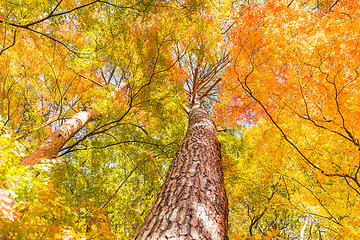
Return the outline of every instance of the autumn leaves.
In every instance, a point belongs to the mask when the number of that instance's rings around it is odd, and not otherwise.
[[[175,1],[69,1],[52,2],[26,1],[20,5],[2,1],[0,17],[1,34],[0,63],[0,112],[3,123],[14,135],[11,139],[29,152],[39,145],[45,137],[77,113],[92,105],[104,115],[95,121],[73,138],[63,153],[68,165],[59,171],[64,178],[57,179],[64,198],[76,205],[80,233],[93,213],[86,201],[100,205],[115,193],[105,188],[115,189],[122,180],[118,176],[135,175],[125,184],[119,201],[112,200],[108,207],[115,233],[123,237],[134,237],[165,174],[165,169],[183,136],[186,117],[179,106],[201,100],[218,125],[228,129],[227,133],[219,133],[224,159],[225,181],[230,203],[230,236],[235,239],[249,234],[254,238],[292,239],[297,238],[358,238],[360,184],[359,149],[360,112],[359,101],[359,2],[354,0],[344,1]],[[149,163],[138,171],[131,172],[145,158]],[[10,150],[3,156],[13,156]],[[49,123],[45,128],[41,128],[44,122]],[[119,215],[128,217],[120,220]]]
[[[258,158],[264,161],[256,171],[260,171],[265,165],[275,178],[268,186],[277,183],[277,201],[283,199],[290,203],[289,209],[296,209],[297,213],[291,216],[303,218],[303,212],[312,215],[319,231],[316,236],[355,238],[357,230],[351,230],[358,219],[353,213],[358,207],[360,185],[358,181],[359,166],[358,123],[358,66],[360,56],[358,51],[359,35],[357,15],[352,12],[360,7],[358,2],[347,3],[336,1],[327,1],[315,3],[302,3],[291,1],[290,7],[283,2],[270,2],[254,6],[239,5],[234,25],[229,32],[233,65],[225,75],[223,87],[231,90],[222,92],[217,110],[220,114],[216,117],[224,124],[228,122],[226,118],[235,112],[245,118],[254,126],[244,132],[251,137],[259,140],[254,147],[263,150],[252,156],[252,162],[257,164]],[[250,210],[247,214],[251,220],[251,209],[261,208],[261,203],[251,203],[240,195],[238,200]],[[253,227],[261,232],[264,227],[266,217],[261,217]],[[305,226],[307,236],[315,237],[313,230]],[[255,194],[254,199],[265,199]],[[303,202],[302,206],[298,205],[299,197]],[[271,208],[270,200],[266,213]],[[238,121],[230,116],[229,120]],[[280,233],[286,235],[286,229]],[[327,232],[326,228],[333,229]],[[266,236],[263,230],[262,237]]]

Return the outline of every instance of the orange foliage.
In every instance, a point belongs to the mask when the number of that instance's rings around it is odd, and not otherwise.
[[[232,59],[232,65],[224,77],[223,90],[219,96],[220,100],[214,107],[217,117],[217,121],[224,125],[232,126],[238,124],[256,124],[261,119],[272,126],[270,133],[260,132],[262,136],[274,136],[279,134],[286,139],[287,144],[293,151],[290,156],[299,156],[301,160],[299,164],[305,172],[311,172],[311,181],[326,185],[327,193],[331,192],[332,199],[336,199],[336,204],[328,202],[327,208],[342,221],[343,227],[336,226],[339,236],[354,239],[358,219],[351,214],[358,208],[353,204],[347,204],[345,199],[339,195],[346,194],[352,199],[357,199],[360,186],[356,180],[359,168],[360,95],[359,69],[360,61],[360,29],[359,20],[360,3],[356,1],[283,1],[267,1],[262,4],[246,6],[245,12],[243,5],[234,10],[234,25],[229,31],[229,49]],[[278,158],[287,158],[278,154],[285,150],[278,151],[267,146],[266,153],[273,154]],[[324,203],[330,200],[325,193],[318,193]],[[268,140],[264,138],[261,144],[267,144]],[[319,188],[319,192],[325,191]]]

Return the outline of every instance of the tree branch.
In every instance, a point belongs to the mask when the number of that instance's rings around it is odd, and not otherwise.
[[[208,94],[216,85],[218,83],[223,79],[221,78],[217,79],[200,97],[197,98],[200,100]]]
[[[17,29],[14,30],[14,31],[12,44],[6,47],[5,48],[5,44],[4,47],[2,50],[1,48],[0,55],[5,51],[10,48],[14,46],[16,41],[16,37]]]

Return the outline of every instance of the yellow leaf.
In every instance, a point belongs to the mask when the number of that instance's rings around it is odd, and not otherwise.
[[[255,235],[255,240],[257,240],[262,239],[261,235],[258,233]]]
[[[273,229],[271,232],[272,235],[275,236],[279,235],[280,231],[279,229]]]
[[[275,237],[279,240],[286,240],[280,237]]]
[[[238,233],[233,232],[229,235],[234,239],[239,240],[243,239],[237,234]]]

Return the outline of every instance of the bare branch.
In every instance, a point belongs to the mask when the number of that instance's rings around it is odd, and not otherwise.
[[[86,77],[79,73],[74,71],[74,70],[70,68],[70,70],[71,70],[77,75],[82,78],[95,84],[103,88],[104,86],[100,83],[96,82],[96,81]]]
[[[143,162],[142,162],[134,167],[131,171],[119,185],[111,196],[99,209],[100,210],[101,210],[106,207],[109,203],[115,196],[120,189],[126,182],[128,179],[137,168],[145,162],[144,160]]]
[[[216,80],[200,97],[197,98],[200,100],[208,94],[216,85],[218,83],[223,79],[220,78]]]
[[[294,1],[295,0],[291,0],[289,4],[288,3],[287,8],[289,8]]]
[[[14,31],[12,44],[6,47],[4,46],[2,50],[1,48],[0,55],[5,51],[14,46],[16,41],[16,37],[17,29],[14,30]]]
[[[183,104],[182,106],[184,111],[188,114],[190,113],[190,112],[189,108],[185,105]]]
[[[338,0],[337,0],[330,6],[329,11],[330,12],[331,12],[333,7],[340,1]]]

